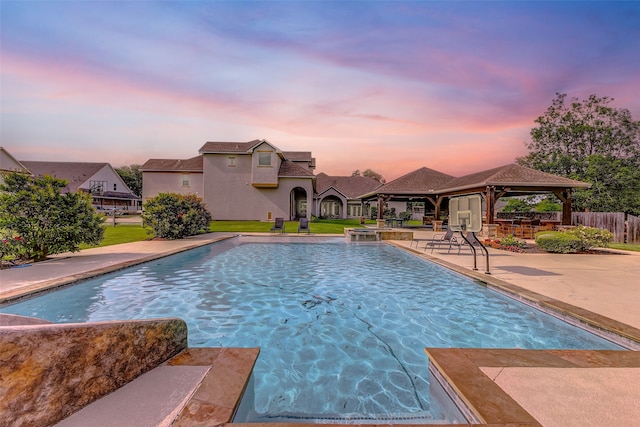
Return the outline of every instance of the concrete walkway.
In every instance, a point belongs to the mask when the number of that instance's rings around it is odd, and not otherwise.
[[[446,248],[424,251],[422,244],[414,253],[428,258],[464,273],[498,283],[505,283],[523,291],[557,301],[556,306],[576,311],[578,316],[600,316],[628,326],[630,336],[640,337],[640,253],[627,252],[623,255],[590,255],[520,254],[490,249],[490,275],[484,275],[484,257],[478,256],[478,271],[473,271],[473,258],[468,249],[448,254]],[[595,410],[601,399],[601,384],[610,384],[616,395],[609,398],[623,402],[635,402],[638,395],[637,382],[622,380],[639,377],[640,367],[609,367],[605,369],[577,369],[517,368],[504,364],[495,371],[496,365],[486,373],[543,425],[596,425],[599,419]],[[64,254],[31,266],[0,271],[0,303],[33,292],[73,282],[91,276],[108,272],[226,238],[232,234],[215,233],[177,241],[146,241],[86,250],[73,254]],[[634,425],[637,421],[637,408],[617,405],[613,415],[615,425]],[[555,405],[567,400],[567,392],[582,396],[568,405]],[[414,237],[429,238],[435,233],[430,231],[414,231]],[[410,241],[393,241],[394,245],[410,248]],[[531,395],[532,389],[544,394],[545,400]],[[640,354],[636,351],[628,353],[635,358]],[[533,384],[531,375],[536,376]]]

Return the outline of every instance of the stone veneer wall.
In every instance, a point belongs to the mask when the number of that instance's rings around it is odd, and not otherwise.
[[[9,322],[0,322],[0,397],[0,426],[44,426],[53,424],[75,412],[84,406],[124,385],[143,373],[155,367],[187,348],[187,325],[180,319],[152,319],[152,320],[104,322],[80,324],[27,324],[6,326]]]

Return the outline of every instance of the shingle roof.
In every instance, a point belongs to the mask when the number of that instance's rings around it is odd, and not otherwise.
[[[479,187],[494,186],[558,187],[588,188],[591,184],[543,172],[515,164],[509,164],[503,166],[471,174],[461,177],[453,179],[446,183],[445,187],[439,190],[449,192]]]
[[[375,190],[375,192],[371,193],[361,194],[364,196],[370,196],[374,194],[434,194],[434,191],[441,187],[454,178],[453,176],[446,174],[424,167],[409,173],[383,185]]]
[[[312,153],[308,151],[287,151],[282,153],[284,154],[284,155],[287,160],[298,161],[312,161]]]
[[[304,168],[289,160],[283,160],[280,166],[278,176],[281,177],[314,177],[314,174],[310,171]]]
[[[74,192],[84,183],[103,168],[109,165],[108,163],[76,162],[60,162],[38,161],[20,161],[34,176],[42,176],[47,175],[68,180],[68,191]]]
[[[378,188],[371,192],[362,194],[361,198],[371,197],[376,194],[403,195],[415,195],[444,194],[490,186],[513,187],[527,187],[532,189],[536,187],[549,188],[589,188],[590,184],[543,172],[515,164],[510,164],[503,166],[459,177],[455,177],[424,167],[394,180]]]
[[[164,171],[203,172],[203,156],[200,155],[192,158],[183,160],[175,159],[148,159],[140,168],[140,170],[149,172],[152,171]]]
[[[117,199],[121,200],[123,199],[136,200],[141,199],[135,195],[136,194],[121,192],[113,191],[105,191],[100,194],[100,198],[105,199]],[[87,192],[88,194],[89,190],[85,189],[80,189],[80,191]]]
[[[268,142],[264,140],[260,140],[256,139],[248,142],[227,142],[213,141],[207,142],[201,147],[199,151],[201,154],[208,153],[246,153],[250,151],[255,146],[264,142]]]
[[[316,185],[317,193],[321,194],[332,187],[341,193],[346,197],[350,199],[356,199],[360,195],[372,191],[381,186],[381,184],[373,178],[361,176],[330,176],[324,173],[321,173],[316,176]]]

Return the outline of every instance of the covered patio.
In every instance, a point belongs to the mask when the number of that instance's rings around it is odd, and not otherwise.
[[[424,167],[403,176],[381,186],[369,193],[360,196],[361,200],[378,201],[378,219],[383,219],[384,204],[390,201],[402,201],[425,202],[425,213],[428,206],[433,208],[435,220],[440,218],[442,209],[448,205],[448,198],[455,196],[474,194],[481,194],[483,198],[484,224],[496,224],[495,205],[500,198],[538,194],[554,194],[562,204],[561,225],[571,225],[571,214],[572,192],[574,188],[589,188],[590,184],[543,172],[515,164],[510,164],[460,177],[455,177]],[[446,199],[447,205],[442,205]]]

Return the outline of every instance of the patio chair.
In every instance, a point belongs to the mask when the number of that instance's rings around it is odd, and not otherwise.
[[[270,229],[271,233],[279,232],[283,234],[285,233],[284,218],[275,218],[275,222],[273,227]]]
[[[458,248],[458,255],[462,245],[454,235],[454,231],[452,229],[448,228],[445,234],[438,234],[434,235],[430,241],[426,243],[425,248],[426,252],[427,247],[431,247],[431,254],[437,245],[439,247],[444,246],[448,246],[448,253],[450,253],[452,247],[457,246]]]
[[[308,218],[304,217],[299,219],[298,230],[297,232],[299,233],[302,231],[306,231],[307,234],[310,234],[310,227]]]
[[[411,242],[410,243],[410,247],[412,247],[415,242],[416,245],[416,249],[418,249],[421,242],[425,242],[425,245],[427,244],[426,242],[429,242],[433,240],[430,238],[413,238]],[[425,247],[426,249],[426,246]]]

